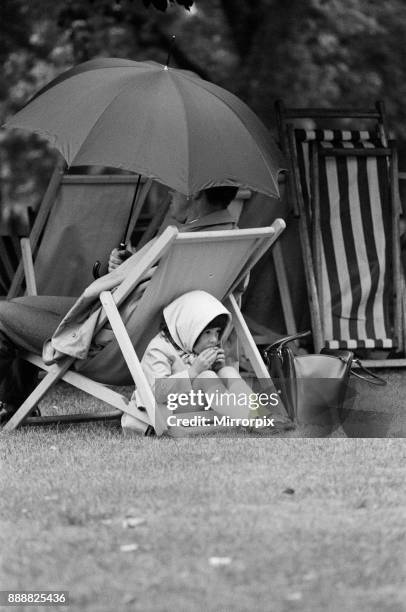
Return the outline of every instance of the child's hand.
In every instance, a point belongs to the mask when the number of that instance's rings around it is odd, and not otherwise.
[[[202,372],[211,368],[217,357],[218,351],[218,347],[212,347],[205,349],[198,355],[190,369],[189,372],[192,378],[198,376]]]
[[[225,354],[223,349],[219,348],[217,351],[217,355],[215,360],[213,364],[212,365],[212,370],[216,372],[225,366]]]

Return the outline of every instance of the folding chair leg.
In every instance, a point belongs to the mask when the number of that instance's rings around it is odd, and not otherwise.
[[[288,335],[296,334],[297,330],[290,293],[289,285],[283,260],[283,256],[281,246],[279,242],[276,242],[273,246],[272,253],[279,291],[281,300],[281,304],[284,316],[286,329]]]
[[[139,360],[117,308],[111,293],[108,291],[103,291],[100,295],[100,299],[128,367],[132,376],[142,402],[148,414],[151,423],[155,430],[157,435],[161,435],[167,428],[165,424],[160,417],[159,411],[156,410],[156,404],[154,396],[147,381]]]
[[[20,242],[22,258],[24,273],[26,282],[27,292],[28,295],[37,295],[37,291],[35,275],[34,267],[33,263],[32,252],[29,238],[21,238]]]
[[[47,220],[48,216],[61,182],[66,164],[62,156],[58,156],[58,161],[56,165],[49,184],[38,212],[30,236],[30,245],[33,252],[36,253],[39,240]],[[16,271],[7,296],[10,299],[17,296],[20,292],[22,283],[24,279],[24,272],[23,261],[21,260]]]
[[[80,415],[43,416],[30,418],[25,422],[35,424],[39,423],[71,421],[76,422],[103,420],[121,417],[124,412],[146,424],[146,426],[150,425],[150,420],[146,412],[139,409],[134,402],[123,395],[103,384],[90,379],[77,372],[70,369],[63,374],[60,379],[64,381],[83,392],[88,394],[116,408],[107,412],[87,413],[80,413]],[[46,366],[40,357],[31,353],[27,353],[23,356],[27,361],[48,372],[52,371],[52,366]]]
[[[289,154],[294,161],[292,172],[292,179],[293,183],[291,188],[292,192],[296,194],[295,201],[298,207],[300,240],[303,258],[305,276],[307,289],[313,339],[315,352],[319,352],[323,348],[322,324],[319,299],[315,275],[310,239],[310,228],[308,227],[307,214],[300,185],[299,167],[296,150],[294,131],[293,126],[289,126],[287,137],[288,137],[288,148]]]
[[[5,425],[3,429],[6,431],[14,430],[34,408],[54,383],[61,378],[73,362],[73,358],[69,358],[62,364],[56,366],[47,374],[30,395],[23,403],[17,411]]]
[[[233,323],[246,355],[249,359],[256,375],[260,379],[270,379],[270,375],[266,367],[259,351],[254,341],[247,325],[244,319],[234,296],[230,295],[226,301],[229,309],[232,315]]]
[[[35,425],[39,426],[44,425],[69,423],[86,423],[104,421],[102,422],[120,421],[122,414],[122,412],[118,410],[113,410],[109,412],[106,412],[101,415],[97,413],[93,414],[87,413],[82,413],[59,415],[55,415],[35,417],[27,417],[22,424],[23,426],[28,425]]]

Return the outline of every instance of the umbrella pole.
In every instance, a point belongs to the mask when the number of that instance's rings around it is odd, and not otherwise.
[[[130,209],[130,211],[122,241],[121,241],[117,249],[120,251],[126,250],[126,245],[128,238],[129,229],[132,218],[137,197],[141,181],[141,174],[139,174]],[[92,270],[93,277],[96,279],[100,277],[100,271],[101,263],[98,259],[94,264]]]
[[[123,235],[123,239],[120,243],[119,248],[119,250],[122,250],[126,248],[126,244],[129,238],[128,233],[134,210],[134,207],[137,200],[137,197],[141,180],[141,174],[139,174],[134,194],[131,205],[130,212],[124,234]]]

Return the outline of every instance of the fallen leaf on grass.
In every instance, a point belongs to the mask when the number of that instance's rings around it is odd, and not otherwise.
[[[294,592],[290,593],[285,596],[285,600],[290,601],[300,601],[302,598],[302,593],[298,591],[299,592]]]
[[[317,577],[317,573],[314,571],[310,571],[303,575],[303,580],[307,581],[311,581],[316,579]]]
[[[120,547],[120,551],[123,552],[133,552],[137,550],[138,550],[139,546],[135,543],[130,543],[132,544],[128,544],[122,545]]]
[[[210,557],[209,560],[209,564],[213,567],[218,567],[230,565],[232,561],[231,557]]]
[[[128,594],[123,597],[122,602],[125,604],[135,603],[137,600],[137,596],[132,594]]]
[[[123,528],[134,528],[146,522],[146,519],[139,517],[128,517],[123,520],[122,524]]]

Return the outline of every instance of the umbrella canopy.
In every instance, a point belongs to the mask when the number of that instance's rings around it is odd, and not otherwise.
[[[20,111],[6,123],[6,127],[21,128],[41,135],[59,150],[69,165],[98,165],[114,167],[142,174],[158,181],[186,195],[190,195],[204,188],[222,185],[242,186],[272,196],[279,196],[277,176],[280,170],[286,168],[282,155],[267,129],[251,109],[236,96],[190,72],[172,68],[153,62],[138,62],[113,58],[104,58],[83,63],[61,75],[44,88]]]

